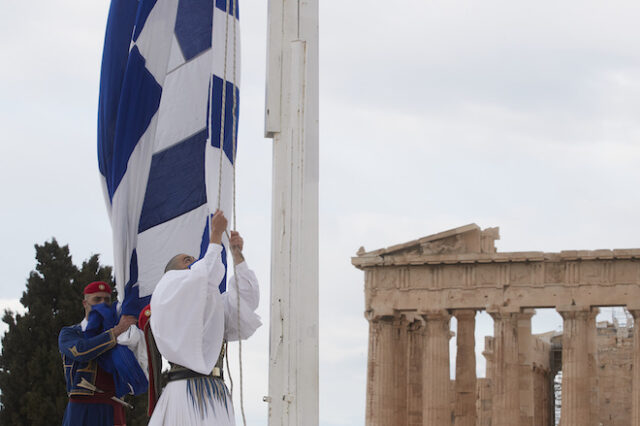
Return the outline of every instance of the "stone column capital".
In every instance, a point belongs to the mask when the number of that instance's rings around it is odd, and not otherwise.
[[[420,319],[422,320],[410,322],[408,325],[408,331],[414,333],[416,333],[421,332],[425,330],[425,324],[424,320]]]
[[[448,321],[451,316],[447,310],[442,309],[438,310],[430,310],[421,312],[422,317],[427,321]]]
[[[520,312],[520,319],[525,320],[530,319],[535,315],[536,311],[535,309],[531,308],[523,308]]]
[[[381,315],[373,311],[368,311],[366,312],[365,313],[365,318],[371,323],[376,323],[385,321],[389,321],[394,317],[386,315]]]
[[[598,314],[599,310],[598,308],[593,308],[589,306],[563,305],[561,305],[556,307],[556,311],[565,319],[588,319],[593,316],[594,317]]]
[[[414,312],[397,312],[391,315],[385,311],[383,314],[377,313],[372,310],[365,312],[365,316],[371,325],[391,325],[400,329],[406,329],[412,331],[418,330],[424,326],[425,320],[422,316]]]
[[[403,312],[402,315],[406,320],[408,323],[409,328],[415,328],[424,325],[424,319],[421,314],[415,311],[411,311],[409,312]]]
[[[494,309],[490,308],[485,311],[493,318],[494,321],[516,321],[520,319],[522,314],[518,308],[518,310],[506,309],[500,309],[502,308]]]
[[[476,310],[474,309],[454,309],[456,310],[452,310],[452,314],[458,321],[465,320],[470,320],[475,319],[476,314]]]
[[[403,321],[411,322],[413,320],[413,316],[409,313],[393,311],[381,310],[377,310],[371,309],[364,312],[365,318],[370,322],[383,322],[396,323]]]
[[[364,315],[366,319],[370,322],[375,322],[379,321],[382,317],[382,316],[372,309],[364,312]]]
[[[407,316],[402,313],[397,313],[392,317],[392,321],[395,326],[400,327],[408,326],[409,325],[411,321]]]

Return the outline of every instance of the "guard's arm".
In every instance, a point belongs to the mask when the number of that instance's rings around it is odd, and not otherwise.
[[[80,335],[76,331],[71,328],[63,328],[59,336],[58,343],[60,352],[67,357],[76,361],[85,362],[96,358],[117,345],[116,335],[113,329],[108,330],[94,337],[86,338]]]
[[[247,304],[250,311],[255,311],[258,307],[259,300],[260,296],[258,282],[256,275],[248,266],[242,253],[243,247],[243,239],[237,231],[231,231],[230,240],[230,246],[234,262],[234,270],[235,276],[231,278],[227,290],[226,298],[230,300],[229,307],[234,309],[237,313],[237,309],[233,307],[237,300],[236,292],[240,294],[241,304]]]
[[[206,280],[210,285],[212,291],[215,292],[214,297],[218,294],[218,286],[222,280],[226,271],[221,259],[222,243],[222,236],[227,226],[227,221],[222,211],[217,210],[211,219],[211,223],[210,244],[202,260],[196,262],[190,267],[191,271],[200,274],[205,274]]]
[[[254,272],[249,267],[246,262],[242,262],[234,267],[236,275],[232,276],[227,286],[227,291],[224,296],[228,304],[229,308],[235,308],[237,301],[237,295],[239,290],[241,304],[246,306],[249,310],[254,311],[258,308],[260,297],[260,292],[257,278]]]
[[[235,266],[236,275],[231,278],[227,287],[227,291],[222,295],[225,307],[225,337],[228,341],[232,341],[249,338],[262,324],[260,318],[255,311],[257,309],[259,301],[259,292],[258,281],[254,273],[248,267],[245,261]],[[240,297],[239,306],[238,305],[238,293]]]

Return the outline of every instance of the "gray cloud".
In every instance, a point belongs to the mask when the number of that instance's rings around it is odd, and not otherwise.
[[[501,227],[502,239],[497,243],[501,251],[637,247],[640,237],[637,222],[640,149],[640,60],[637,24],[640,6],[636,1],[513,2],[493,0],[476,3],[452,1],[378,1],[321,2],[320,349],[321,425],[364,424],[367,328],[364,317],[363,276],[348,260],[361,244],[372,250],[469,223]],[[105,263],[112,263],[110,231],[98,179],[95,143],[99,67],[108,1],[0,2],[0,59],[4,65],[0,70],[0,165],[1,231],[3,236],[1,298],[16,300],[34,263],[33,244],[54,236],[71,246],[76,262],[100,252]],[[266,325],[244,347],[245,398],[250,424],[266,424],[266,406],[261,400],[267,389],[270,253],[271,145],[262,138],[263,125],[266,6],[251,0],[243,6],[243,76],[238,171],[238,224],[247,241],[247,258],[262,282],[261,315]],[[534,327],[558,327],[557,317],[547,313],[534,318]],[[479,319],[478,336],[491,333],[490,318]]]

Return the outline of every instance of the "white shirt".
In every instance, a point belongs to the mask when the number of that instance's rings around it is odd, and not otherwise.
[[[193,264],[191,269],[167,271],[154,290],[151,301],[151,327],[159,352],[169,361],[203,374],[209,374],[213,369],[220,353],[223,340],[236,340],[249,338],[261,324],[260,318],[255,312],[259,302],[259,290],[256,276],[248,267],[245,261],[235,266],[237,276],[230,279],[225,293],[220,294],[219,285],[225,273],[225,268],[221,259],[222,246],[218,244],[210,244],[203,259]],[[236,282],[239,286],[240,302],[240,314],[238,318]]]

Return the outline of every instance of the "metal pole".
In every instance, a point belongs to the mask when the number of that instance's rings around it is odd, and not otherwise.
[[[269,426],[318,425],[318,190],[318,111],[318,0],[270,0],[268,12],[268,39],[265,126],[265,136],[273,139],[273,180],[272,213],[269,394],[265,399],[269,404]]]

